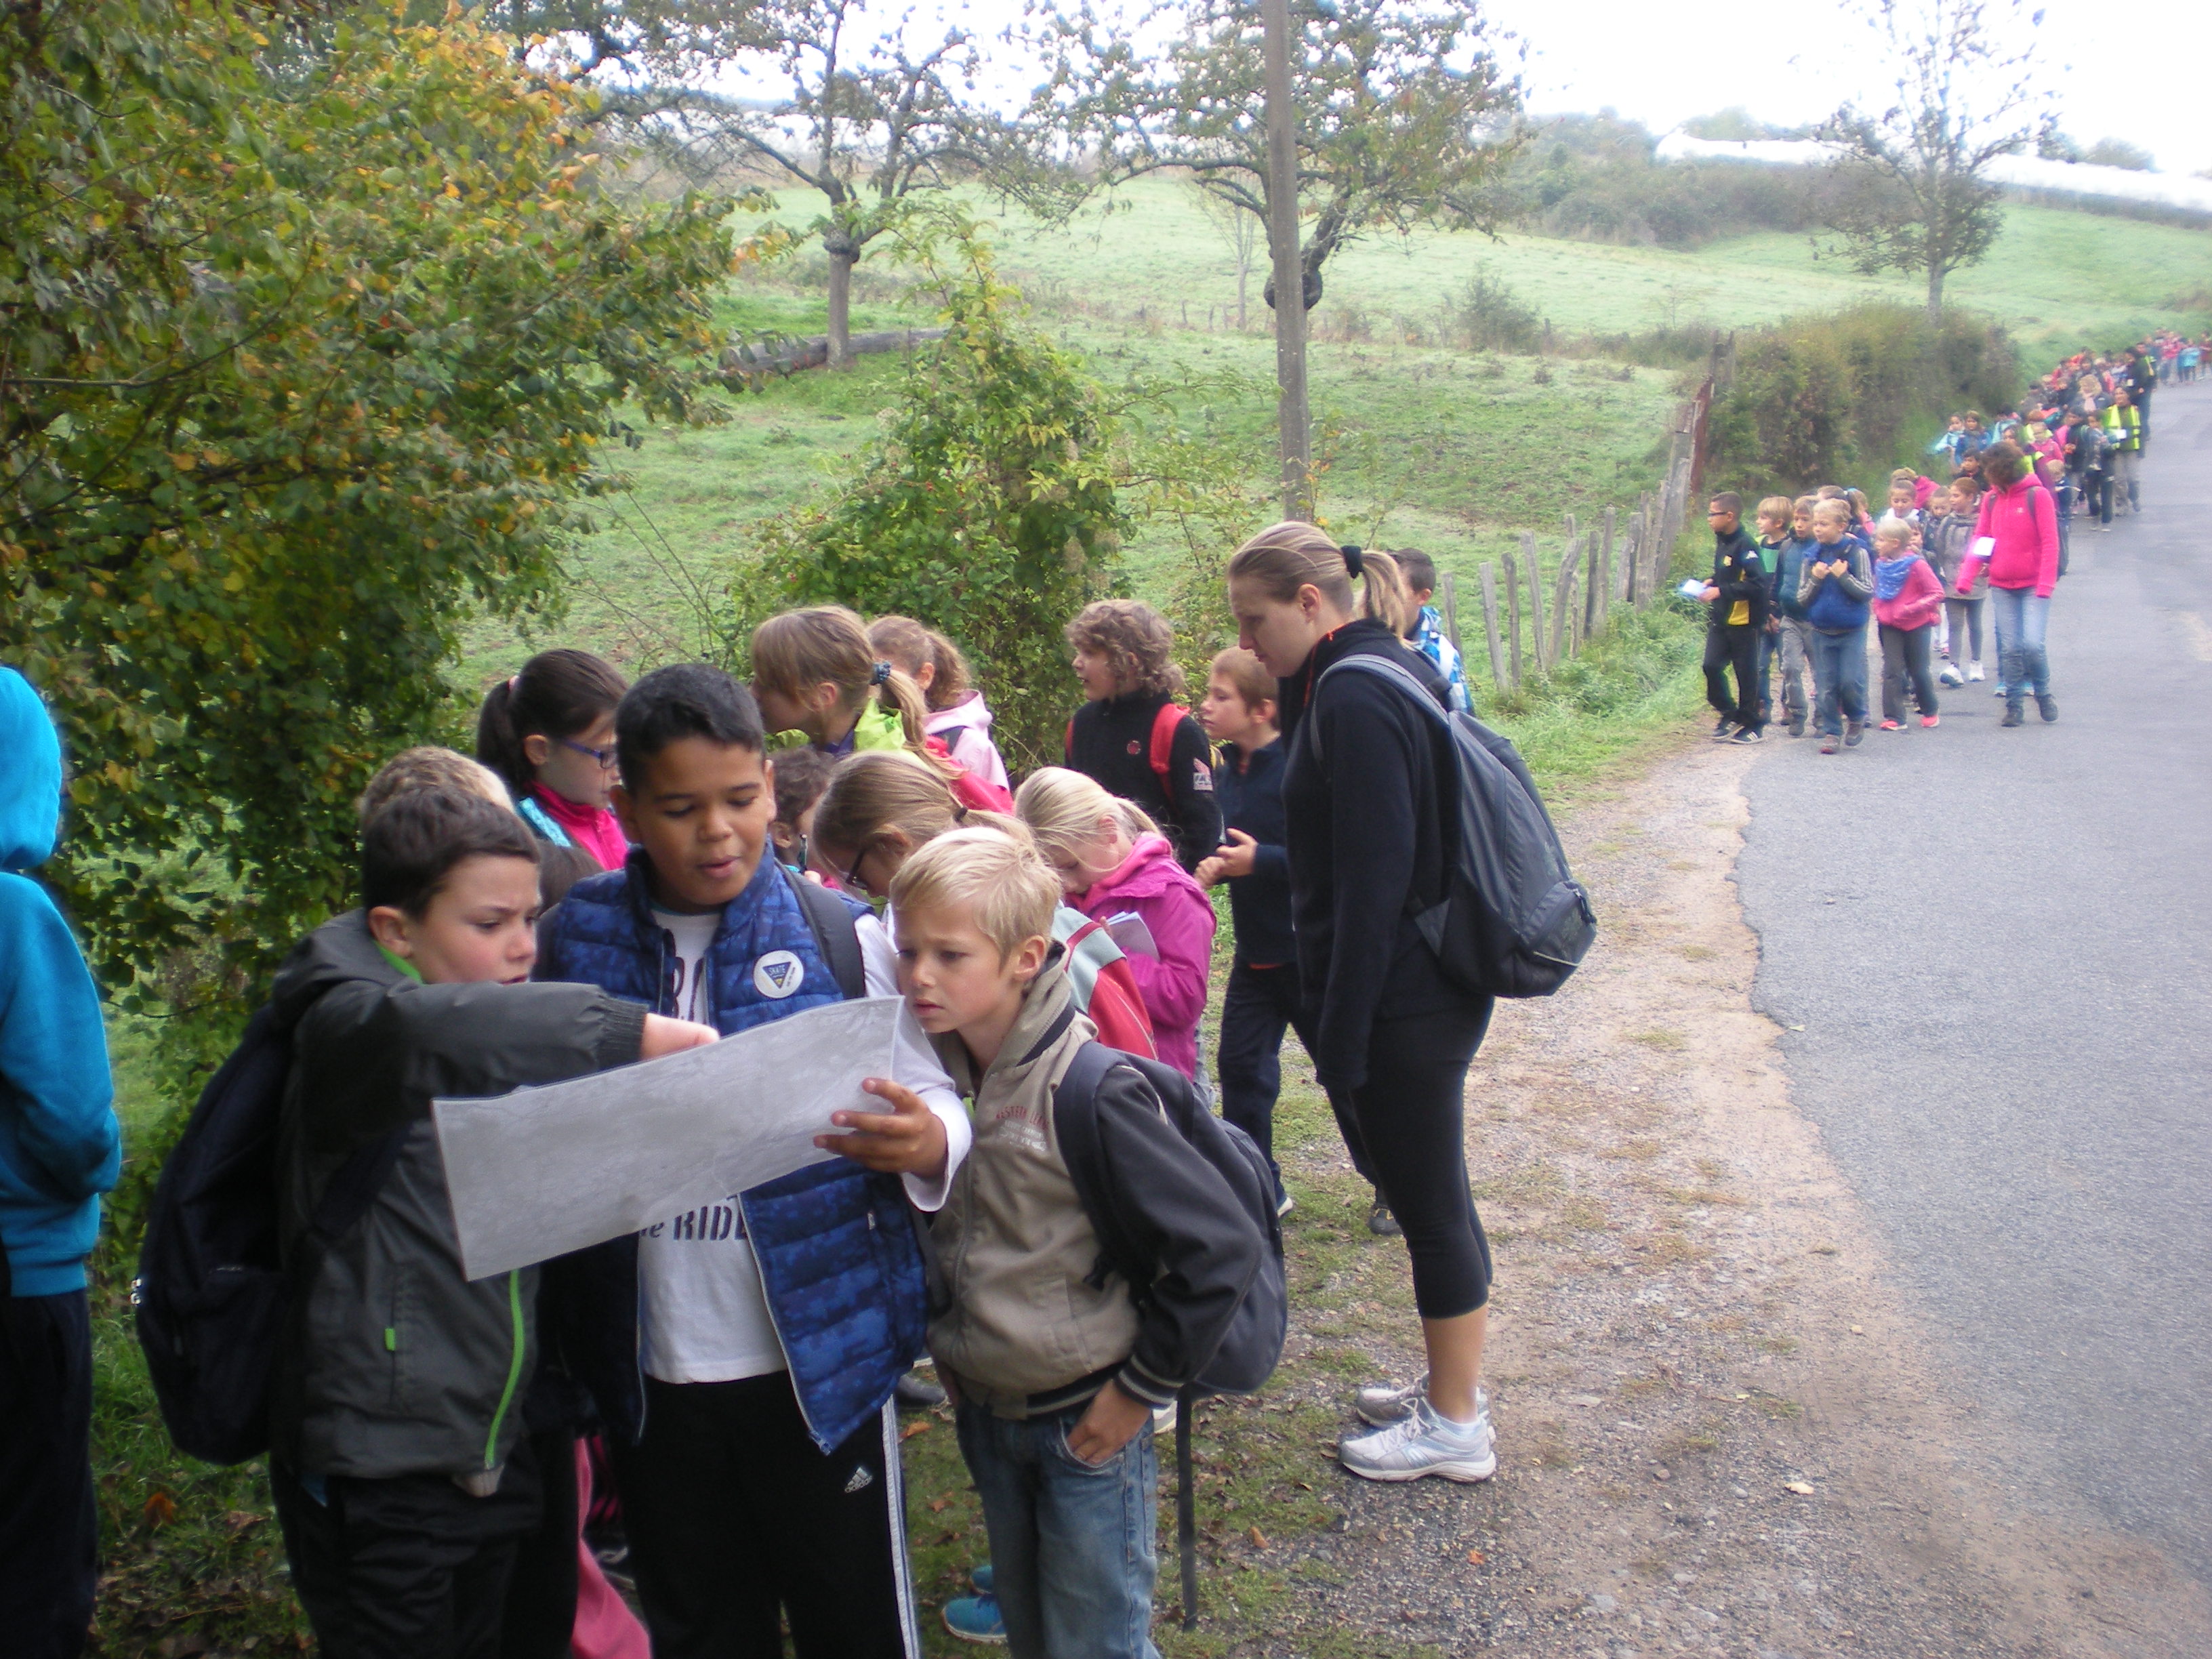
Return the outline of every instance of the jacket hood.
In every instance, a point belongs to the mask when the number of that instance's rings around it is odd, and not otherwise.
[[[1109,900],[1117,904],[1130,899],[1155,896],[1189,878],[1183,877],[1172,845],[1163,835],[1149,834],[1139,836],[1127,858],[1114,871],[1098,878],[1086,892],[1074,898],[1076,907],[1095,915],[1095,905]]]
[[[324,923],[296,945],[279,969],[272,988],[271,1003],[277,1024],[287,1030],[295,1024],[323,994],[340,983],[364,980],[380,984],[397,983],[405,976],[386,959],[368,928],[365,910],[356,908]]]
[[[58,733],[42,700],[22,676],[13,669],[0,669],[0,869],[26,871],[45,862],[54,850],[61,800],[61,752]]]
[[[933,732],[943,727],[979,728],[988,734],[994,722],[994,716],[981,690],[969,692],[960,702],[944,708],[932,711],[927,719],[927,729]]]

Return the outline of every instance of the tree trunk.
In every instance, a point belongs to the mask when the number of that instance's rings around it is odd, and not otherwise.
[[[1942,316],[1942,291],[1944,281],[1944,272],[1940,264],[1931,260],[1928,269],[1928,298],[1927,301],[1928,320],[1932,327],[1940,327]]]
[[[834,369],[847,366],[851,360],[849,313],[853,269],[860,252],[848,241],[824,240],[830,259],[828,293],[828,366]]]
[[[1310,520],[1312,517],[1310,434],[1306,377],[1306,307],[1287,298],[1304,292],[1299,244],[1296,148],[1289,60],[1291,27],[1287,0],[1262,0],[1268,158],[1269,241],[1276,293],[1283,298],[1273,309],[1279,388],[1279,441],[1285,520]]]

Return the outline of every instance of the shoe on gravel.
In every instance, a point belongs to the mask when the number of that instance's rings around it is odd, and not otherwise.
[[[1423,1396],[1406,1419],[1364,1434],[1343,1437],[1339,1445],[1340,1460],[1350,1473],[1372,1480],[1401,1482],[1433,1475],[1462,1483],[1487,1480],[1497,1468],[1494,1436],[1486,1408],[1470,1425],[1454,1424],[1442,1418]]]
[[[994,1596],[982,1595],[952,1598],[942,1609],[942,1620],[947,1631],[957,1640],[976,1644],[1005,1645],[1007,1640],[1003,1617]]]
[[[1923,729],[1936,728],[1940,723],[1940,718],[1937,714],[1930,714],[1923,716],[1920,722]]]
[[[1729,739],[1736,728],[1738,723],[1731,718],[1723,717],[1717,722],[1711,737],[1714,741],[1724,741]]]
[[[1881,722],[1880,728],[1886,732],[1893,732],[1902,730],[1901,722],[1896,720],[1886,719]]]
[[[1788,735],[1794,739],[1805,736],[1806,726],[1806,720],[1802,714],[1790,720],[1788,728]]]
[[[1280,1218],[1288,1216],[1295,1207],[1295,1199],[1286,1191],[1279,1191],[1276,1208],[1277,1216]]]
[[[2020,702],[2014,702],[2008,703],[2000,724],[2002,727],[2015,727],[2024,725],[2024,716],[2022,706]]]
[[[1972,682],[1982,682],[1984,678],[1984,671],[1982,664],[1978,659],[1970,665],[1967,674],[1967,679]]]
[[[1938,674],[1938,683],[1946,687],[1955,688],[1966,683],[1966,677],[1954,665],[1947,665]]]
[[[1402,1387],[1389,1385],[1372,1385],[1360,1389],[1355,1396],[1354,1409],[1363,1421],[1375,1427],[1384,1427],[1402,1420],[1413,1413],[1418,1402],[1425,1397],[1427,1378],[1425,1374],[1412,1383]],[[1478,1387],[1476,1397],[1479,1414],[1486,1413],[1488,1403],[1487,1392]]]
[[[2035,699],[2041,719],[2045,723],[2054,723],[2057,720],[2059,713],[2055,696],[2046,694],[2037,694]]]
[[[1368,1231],[1377,1237],[1402,1237],[1402,1228],[1395,1217],[1389,1206],[1378,1197],[1373,1206],[1367,1221]]]
[[[1844,737],[1844,747],[1856,746],[1863,739],[1866,728],[1864,721],[1849,721]]]
[[[1735,743],[1747,744],[1758,744],[1763,740],[1762,729],[1757,726],[1745,726],[1737,732],[1730,740]]]
[[[1832,755],[1838,752],[1840,743],[1839,738],[1834,734],[1825,734],[1822,738],[1819,752],[1824,755]]]

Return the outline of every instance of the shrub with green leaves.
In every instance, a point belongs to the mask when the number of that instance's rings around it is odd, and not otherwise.
[[[823,502],[772,522],[763,532],[758,563],[738,574],[737,633],[769,608],[835,601],[868,614],[908,613],[951,635],[971,657],[991,690],[997,740],[1017,770],[1058,759],[1065,718],[1079,695],[1069,673],[1062,627],[1081,605],[1112,589],[1127,516],[1116,498],[1115,413],[1077,356],[1058,348],[1024,319],[1018,294],[999,279],[975,223],[951,213],[905,232],[908,254],[944,295],[946,337],[914,357],[880,437]]]
[[[586,497],[606,479],[597,453],[630,402],[665,417],[695,415],[712,351],[708,299],[732,263],[722,204],[701,198],[637,206],[591,188],[591,156],[574,154],[588,95],[534,78],[501,40],[459,15],[420,27],[374,10],[327,21],[246,4],[60,0],[0,18],[0,655],[22,666],[58,710],[74,768],[65,854],[54,866],[111,989],[187,958],[237,994],[300,931],[351,902],[352,800],[372,769],[397,748],[446,729],[455,699],[446,676],[465,619],[558,608],[563,542],[587,525]]]

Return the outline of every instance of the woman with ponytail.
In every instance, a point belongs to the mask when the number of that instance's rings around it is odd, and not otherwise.
[[[1386,556],[1340,547],[1310,524],[1277,524],[1243,544],[1227,567],[1229,599],[1242,644],[1276,677],[1286,757],[1282,790],[1297,953],[1316,1071],[1359,1163],[1371,1172],[1406,1237],[1429,1370],[1414,1387],[1362,1389],[1356,1407],[1377,1431],[1345,1437],[1339,1455],[1352,1474],[1393,1482],[1433,1474],[1460,1481],[1486,1480],[1495,1470],[1494,1441],[1479,1381],[1491,1277],[1490,1254],[1473,1200],[1465,1161],[1463,1108],[1468,1068],[1488,1024],[1492,1000],[1463,993],[1446,981],[1410,916],[1440,902],[1447,890],[1448,815],[1455,803],[1439,723],[1407,688],[1369,671],[1328,672],[1353,657],[1375,657],[1414,676],[1442,711],[1446,692],[1431,669],[1400,639],[1406,599],[1397,568]]]
[[[593,870],[578,869],[578,875],[623,866],[629,845],[609,805],[615,777],[614,714],[628,685],[615,668],[589,652],[563,648],[536,654],[513,677],[492,687],[482,703],[477,721],[477,758],[505,780],[518,811],[539,840],[553,847],[580,849],[592,861]]]
[[[878,658],[860,617],[842,606],[816,606],[781,613],[763,623],[751,637],[753,691],[770,733],[794,733],[827,754],[839,758],[855,752],[905,749],[939,774],[963,805],[987,811],[1011,811],[1011,796],[961,766],[927,732],[928,709],[920,686],[890,661]]]

